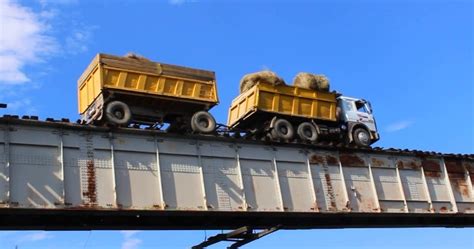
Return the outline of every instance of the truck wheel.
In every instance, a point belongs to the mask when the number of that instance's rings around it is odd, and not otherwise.
[[[216,122],[214,118],[209,112],[205,111],[199,111],[194,114],[191,119],[191,127],[194,132],[201,133],[210,133],[215,131],[216,126]]]
[[[303,122],[298,126],[297,131],[298,136],[304,141],[316,142],[318,138],[318,136],[317,131],[315,126],[309,122]]]
[[[363,146],[369,146],[371,143],[370,135],[369,133],[366,129],[362,128],[358,128],[354,130],[353,135],[353,139],[356,145]]]
[[[272,128],[270,133],[273,139],[278,139],[289,140],[293,138],[294,134],[294,129],[291,123],[284,119],[275,119],[271,127]]]
[[[131,111],[127,104],[124,103],[120,101],[113,101],[109,103],[108,103],[106,107],[105,114],[107,121],[110,123],[118,125],[126,125],[130,122],[131,118]]]

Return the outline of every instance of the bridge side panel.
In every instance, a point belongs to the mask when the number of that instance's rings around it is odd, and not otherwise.
[[[142,136],[122,135],[118,136],[114,134],[113,144],[114,146],[114,155],[115,177],[117,196],[117,203],[118,207],[128,209],[162,209],[162,200],[160,194],[161,190],[160,177],[158,170],[156,149],[157,150],[155,141],[146,136]]]
[[[428,189],[429,194],[432,204],[432,211],[438,213],[450,213],[455,212],[454,207],[451,202],[451,197],[450,188],[448,188],[448,185],[444,170],[442,168],[442,162],[437,158],[422,158],[421,161]]]
[[[9,200],[8,195],[9,197],[9,173],[8,160],[9,148],[7,143],[8,139],[8,135],[7,126],[0,126],[0,206],[6,205],[7,204]]]
[[[238,167],[238,161],[235,144],[220,142],[200,141],[199,148],[202,163],[205,194],[208,210],[223,211],[241,211],[245,210],[243,191],[240,182],[241,176]]]
[[[244,207],[243,198],[243,191],[239,185],[239,177],[237,167],[237,163],[235,159],[223,158],[213,158],[207,157],[203,159],[203,164],[205,184],[206,194],[206,198],[209,210],[228,211],[243,211]]]
[[[412,157],[407,157],[397,157],[395,161],[400,173],[401,182],[406,199],[408,212],[413,213],[426,213],[431,212],[430,201],[431,203],[421,169],[421,162],[419,159]]]
[[[364,155],[355,153],[340,153],[339,157],[341,162],[347,191],[349,198],[349,204],[352,212],[378,212],[379,210],[376,197],[375,196],[367,162]]]
[[[312,188],[311,174],[308,172],[307,157],[304,152],[295,148],[274,148],[276,167],[278,171],[279,182],[283,207],[284,211],[295,212],[312,212],[317,210],[317,209],[314,199],[314,192]]]
[[[58,146],[58,135],[51,129],[33,127],[35,128],[16,127],[10,134],[10,201],[11,206],[38,208],[53,208],[57,206],[61,206],[63,202],[63,186],[61,169]]]
[[[314,189],[316,196],[317,206],[320,212],[327,212],[348,211],[348,201],[346,191],[343,182],[342,174],[340,170],[339,162],[337,153],[317,151],[312,151],[309,155],[310,166],[313,179]]]
[[[466,213],[474,213],[474,190],[473,192],[471,177],[474,176],[474,163],[464,162],[460,160],[453,160],[447,159],[445,162],[451,186],[453,192],[453,196],[456,202],[457,206],[459,212]]]
[[[280,180],[280,184],[282,193],[284,208],[285,211],[305,212],[311,212],[316,209],[311,192],[313,191],[310,187],[308,170],[306,164],[303,162],[278,162],[278,173]]]
[[[272,148],[268,147],[252,145],[246,145],[239,149],[240,162],[242,173],[245,195],[248,206],[248,211],[282,211],[280,189],[278,189],[276,177],[276,173],[274,169],[274,152]]]
[[[381,212],[390,212],[395,213],[406,212],[405,203],[405,199],[403,194],[401,190],[401,183],[397,173],[397,170],[393,161],[390,157],[385,156],[371,155],[369,158],[371,164],[374,180],[375,186],[379,200]]]

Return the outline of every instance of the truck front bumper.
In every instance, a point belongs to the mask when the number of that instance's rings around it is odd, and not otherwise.
[[[372,143],[374,143],[380,139],[380,137],[378,132],[371,131],[370,134],[371,132],[371,137]]]

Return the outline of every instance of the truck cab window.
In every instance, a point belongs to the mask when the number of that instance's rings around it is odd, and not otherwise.
[[[346,101],[343,101],[344,107],[344,109],[348,112],[353,111],[353,107],[352,102],[348,101],[344,100]]]
[[[369,113],[370,113],[366,107],[365,103],[360,101],[356,101],[356,107],[358,112]]]

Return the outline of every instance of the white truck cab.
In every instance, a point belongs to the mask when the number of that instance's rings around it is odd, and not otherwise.
[[[377,129],[375,120],[370,102],[363,99],[359,99],[350,97],[342,96],[337,97],[338,102],[338,106],[340,110],[339,119],[342,124],[342,128],[347,130],[347,135],[349,142],[353,142],[358,145],[368,146],[380,139]]]

